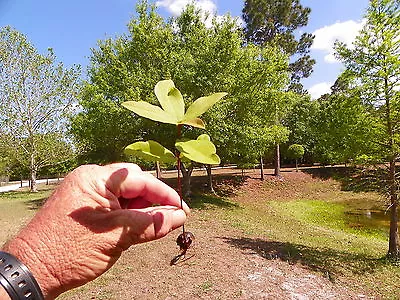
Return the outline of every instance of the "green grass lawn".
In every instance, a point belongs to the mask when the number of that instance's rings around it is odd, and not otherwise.
[[[201,216],[200,221],[242,231],[245,238],[240,241],[240,247],[252,249],[266,259],[279,259],[291,264],[299,264],[351,289],[361,290],[383,299],[400,299],[400,267],[398,262],[385,259],[388,245],[386,231],[366,229],[350,226],[345,220],[345,204],[362,200],[371,202],[382,203],[382,199],[376,192],[361,192],[343,191],[339,183],[333,180],[319,180],[309,177],[306,181],[298,182],[291,180],[278,182],[268,179],[264,183],[258,182],[256,187],[247,188],[243,185],[227,196],[199,195],[192,199],[192,207]],[[0,224],[2,228],[0,235],[0,242],[4,242],[29,220],[41,204],[50,194],[52,188],[46,187],[38,193],[14,192],[0,194]],[[204,289],[210,288],[205,284]]]
[[[17,233],[20,228],[29,221],[36,211],[50,194],[54,186],[45,186],[40,186],[39,192],[35,193],[31,193],[27,190],[21,191],[0,193],[0,225],[2,229],[0,232],[0,244],[3,244],[7,240]]]
[[[216,211],[217,217],[225,220],[228,225],[241,229],[249,238],[248,243],[245,247],[251,248],[267,259],[280,259],[292,264],[301,264],[307,268],[321,273],[333,282],[337,281],[352,288],[370,291],[380,298],[389,299],[400,299],[400,261],[389,261],[385,257],[388,247],[388,233],[381,229],[361,228],[354,228],[346,221],[345,204],[354,202],[360,198],[378,205],[382,203],[382,197],[374,192],[358,192],[342,191],[337,183],[331,180],[324,181],[312,180],[306,183],[301,183],[301,187],[293,182],[279,183],[275,185],[268,182],[262,185],[263,191],[262,196],[254,196],[254,191],[246,191],[238,197],[240,205],[232,206],[228,209],[220,208]],[[266,240],[261,247],[259,240]],[[227,197],[226,201],[233,201]],[[256,201],[248,201],[249,198]],[[279,198],[282,193],[283,197]]]

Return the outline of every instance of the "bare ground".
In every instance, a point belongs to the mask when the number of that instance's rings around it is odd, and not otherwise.
[[[322,274],[313,271],[299,264],[293,264],[271,256],[267,259],[261,250],[269,240],[267,236],[253,236],[245,234],[241,231],[214,217],[212,209],[194,209],[185,228],[196,235],[195,245],[188,255],[189,259],[175,266],[170,266],[170,261],[178,252],[175,240],[180,231],[175,231],[164,239],[146,244],[132,246],[129,250],[125,252],[115,266],[105,274],[90,284],[62,296],[61,299],[300,299],[375,299],[365,291],[351,290],[338,282],[334,283]],[[251,175],[244,184],[228,191],[237,203],[252,201],[262,198],[263,189],[260,189],[261,183],[254,172],[246,175]],[[274,188],[277,198],[293,193],[301,192],[303,182],[314,180],[311,176],[303,173],[290,172],[285,174],[286,180],[298,182],[293,190]],[[220,191],[228,192],[223,185],[224,179],[220,179]],[[273,181],[272,177],[267,177],[267,181]]]

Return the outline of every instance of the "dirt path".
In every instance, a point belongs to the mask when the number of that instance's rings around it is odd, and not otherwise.
[[[123,255],[118,264],[102,277],[82,289],[76,294],[64,299],[300,299],[368,299],[364,295],[358,294],[331,282],[327,279],[300,266],[292,265],[277,259],[267,260],[251,249],[247,249],[248,238],[242,236],[234,231],[221,230],[219,223],[202,222],[200,215],[196,213],[191,219],[192,229],[196,234],[195,256],[177,266],[169,266],[169,262],[176,252],[175,235],[172,235],[164,240],[133,247]]]
[[[169,262],[177,252],[175,240],[179,232],[174,232],[164,239],[147,244],[134,246],[124,253],[120,260],[111,270],[95,281],[84,287],[62,296],[62,299],[218,299],[368,299],[375,299],[356,291],[349,290],[337,282],[333,283],[320,273],[315,273],[299,265],[293,265],[279,259],[267,259],[258,252],[259,243],[267,242],[267,237],[247,236],[239,230],[226,225],[223,221],[213,218],[213,210],[197,209],[192,214],[187,224],[187,230],[192,231],[196,237],[196,244],[191,253],[196,255],[183,263],[176,266],[170,266]],[[255,191],[253,197],[257,198],[257,181],[248,184],[246,188]],[[241,201],[239,196],[236,200]]]

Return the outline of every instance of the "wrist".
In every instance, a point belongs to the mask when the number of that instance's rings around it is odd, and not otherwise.
[[[3,247],[2,251],[6,252],[14,256],[26,266],[37,282],[43,294],[45,299],[53,299],[62,292],[58,292],[59,284],[58,280],[52,275],[47,266],[47,262],[40,258],[44,255],[51,257],[52,254],[48,253],[45,246],[40,241],[39,237],[34,237],[28,232],[23,232],[28,229],[26,228],[10,241]],[[25,239],[26,235],[30,238]]]
[[[8,294],[11,299],[21,299],[44,300],[43,294],[36,280],[33,275],[25,265],[19,260],[14,256],[6,252],[0,251],[0,283]]]
[[[0,285],[0,299],[5,300],[11,300],[11,299],[6,291],[3,287],[4,286]]]
[[[45,298],[46,299],[50,299],[46,296],[50,294],[49,293],[43,271],[42,272],[41,268],[37,265],[41,263],[36,261],[32,254],[30,249],[22,242],[17,238],[5,245],[1,251],[3,251],[13,256],[23,264],[28,269],[32,276],[36,281]]]

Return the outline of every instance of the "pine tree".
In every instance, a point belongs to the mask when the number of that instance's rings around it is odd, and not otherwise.
[[[279,1],[271,0],[246,0],[244,6],[243,11],[243,18],[246,24],[245,31],[245,36],[248,42],[258,45],[274,44],[278,46],[284,53],[293,58],[293,60],[289,65],[289,69],[291,76],[290,90],[298,92],[303,92],[303,87],[299,80],[306,78],[310,76],[315,60],[311,58],[309,54],[311,46],[313,42],[314,36],[309,33],[304,33],[297,39],[295,35],[295,31],[300,28],[307,25],[309,16],[311,9],[301,5],[299,0],[283,0]]]

